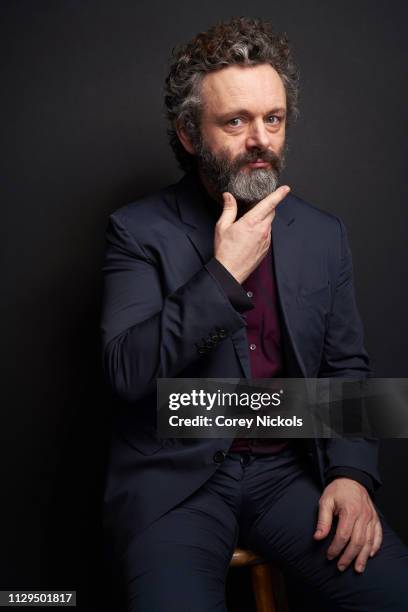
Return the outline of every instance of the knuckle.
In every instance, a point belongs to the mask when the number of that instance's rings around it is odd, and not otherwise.
[[[347,534],[343,533],[340,533],[338,537],[338,541],[343,545],[344,544],[348,541],[348,537]]]
[[[246,223],[249,229],[253,229],[257,226],[259,221],[257,217],[253,216],[251,216],[247,218]]]
[[[365,549],[361,551],[356,558],[356,563],[359,564],[364,564],[367,562],[369,554],[369,549]]]

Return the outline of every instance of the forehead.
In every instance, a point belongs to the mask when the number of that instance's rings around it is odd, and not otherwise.
[[[201,92],[204,112],[212,114],[225,113],[239,109],[246,108],[254,111],[267,112],[272,108],[277,107],[286,108],[286,97],[285,90],[282,80],[276,70],[269,63],[251,66],[234,65],[209,73],[203,78]]]

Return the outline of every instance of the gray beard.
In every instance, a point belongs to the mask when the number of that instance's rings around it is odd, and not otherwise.
[[[279,176],[275,169],[259,168],[247,172],[239,171],[231,175],[228,184],[227,190],[243,205],[248,207],[254,205],[271,193],[277,189]]]
[[[271,151],[254,151],[245,153],[231,162],[226,153],[222,152],[214,155],[201,141],[196,148],[199,167],[213,188],[220,195],[227,190],[234,196],[241,211],[251,208],[271,193],[277,189],[280,172],[284,166],[284,150],[279,157]],[[242,169],[244,162],[256,161],[257,157],[270,162],[271,168]]]

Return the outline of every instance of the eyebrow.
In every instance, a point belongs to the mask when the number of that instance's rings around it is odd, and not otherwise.
[[[252,115],[248,110],[241,108],[243,109],[233,109],[228,112],[216,116],[219,120],[223,120],[240,115],[245,115],[250,116]],[[275,107],[267,112],[265,115],[266,116],[273,114],[277,114],[279,113],[285,115],[286,113],[286,109],[282,107]]]

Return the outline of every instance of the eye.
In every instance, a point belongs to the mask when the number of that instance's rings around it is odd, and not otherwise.
[[[231,119],[227,121],[228,125],[229,125],[233,127],[239,127],[237,126],[241,125],[241,119],[242,118],[236,117]]]
[[[274,115],[269,115],[267,119],[268,123],[273,124],[271,125],[276,125],[281,122],[281,117]]]

